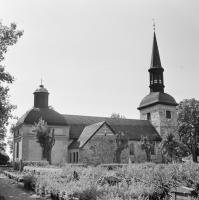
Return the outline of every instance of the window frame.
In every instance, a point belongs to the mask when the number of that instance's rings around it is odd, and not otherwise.
[[[171,119],[171,111],[167,110],[166,113],[166,117],[167,119]]]

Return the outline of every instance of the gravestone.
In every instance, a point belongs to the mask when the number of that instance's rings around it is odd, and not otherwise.
[[[194,194],[195,190],[192,188],[190,188],[182,186],[180,187],[172,188],[171,190],[172,196],[172,200],[191,200],[191,198]]]

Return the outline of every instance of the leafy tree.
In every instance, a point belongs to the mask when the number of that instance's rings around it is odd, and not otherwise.
[[[128,148],[128,140],[129,140],[127,132],[124,132],[126,133],[120,131],[120,133],[119,131],[116,135],[116,143],[117,147],[116,152],[116,161],[117,163],[121,163],[121,154],[124,149]]]
[[[181,161],[182,157],[187,156],[188,156],[189,153],[187,147],[183,143],[176,141],[174,134],[170,133],[166,133],[164,137],[159,145],[160,149],[162,150],[162,154],[171,160],[171,162],[177,161]]]
[[[6,136],[6,127],[8,124],[8,119],[13,118],[12,111],[17,107],[14,105],[10,104],[9,100],[9,96],[8,91],[9,93],[9,87],[2,83],[12,84],[14,80],[14,77],[9,74],[9,73],[5,71],[5,66],[0,65],[0,150],[5,151],[6,144],[5,144],[4,140]],[[0,21],[0,61],[1,63],[4,59],[4,55],[7,51],[8,50],[8,46],[10,46],[14,45],[23,34],[23,31],[16,30],[17,27],[15,23],[11,23],[10,27],[5,26],[3,25],[1,19]]]
[[[193,98],[191,99],[186,99],[180,102],[177,108],[178,116],[178,129],[180,137],[183,143],[186,144],[192,154],[193,160],[195,162],[197,162],[198,147],[198,143],[199,125],[199,101]]]
[[[126,117],[122,115],[121,115],[118,113],[112,113],[111,116],[111,118],[121,118],[125,119]]]
[[[51,163],[51,157],[52,147],[53,147],[55,143],[54,132],[52,132],[51,134],[50,129],[45,121],[40,118],[38,123],[39,124],[35,123],[34,130],[32,131],[36,132],[36,137],[37,141],[43,149],[46,154],[47,158],[47,162],[48,160],[50,165]]]
[[[11,151],[9,151],[11,155],[13,152],[13,141],[14,133],[13,128],[16,127],[16,124],[12,123],[14,124],[11,124],[10,130],[10,134],[12,134],[8,137],[8,141],[7,142],[9,146],[10,150]]]
[[[4,165],[7,164],[8,160],[9,162],[9,157],[5,152],[1,152],[0,150],[0,165]]]
[[[141,135],[141,146],[142,150],[145,150],[147,158],[147,162],[151,162],[151,156],[152,148],[154,148],[154,143],[155,145],[154,138],[153,136],[150,137],[146,135]]]

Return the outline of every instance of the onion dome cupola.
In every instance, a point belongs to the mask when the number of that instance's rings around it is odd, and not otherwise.
[[[49,94],[47,89],[43,87],[45,86],[41,85],[40,84],[40,88],[36,89],[37,90],[33,93],[34,95],[34,107],[43,108],[48,108],[48,96]]]
[[[145,108],[150,107],[157,104],[169,105],[173,106],[177,106],[178,105],[175,100],[172,96],[166,93],[164,93],[164,79],[163,74],[164,70],[162,67],[159,52],[156,37],[155,31],[154,34],[153,43],[151,61],[151,65],[148,71],[149,71],[150,79],[150,86],[149,84],[150,90],[150,94],[145,97],[144,98],[141,102],[138,108],[138,110],[141,110]]]

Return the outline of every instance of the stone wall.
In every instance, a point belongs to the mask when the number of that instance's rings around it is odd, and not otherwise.
[[[116,144],[115,140],[115,136],[104,136],[96,135],[94,136],[93,136],[79,152],[79,162],[81,163],[85,163],[89,165],[96,165],[104,163],[113,163],[115,159]]]
[[[176,108],[175,106],[161,105],[156,105],[148,108],[144,109],[140,111],[140,119],[147,120],[147,113],[151,113],[151,120],[150,120],[152,124],[156,129],[158,133],[159,133],[161,137],[164,137],[165,134],[169,132],[171,132],[175,135],[176,139],[180,139],[179,138],[177,127],[177,115]],[[171,113],[171,119],[167,119],[166,116],[166,111],[170,111]]]
[[[115,136],[102,136],[96,135],[87,142],[87,143],[83,148],[79,150],[79,161],[80,163],[84,163],[90,165],[98,165],[104,163],[104,164],[117,162],[116,161],[116,157],[115,153],[117,148],[116,145]],[[128,148],[123,150],[121,154],[121,163],[128,163],[130,158],[132,160],[131,161],[136,163],[145,162],[147,161],[145,151],[141,149],[141,142],[139,141],[129,141],[129,148],[131,143],[135,144],[134,145],[134,155],[130,155],[130,149]],[[151,161],[154,162],[158,163],[162,162],[162,156],[160,151],[158,148],[158,143],[155,143],[155,155],[151,155]]]

